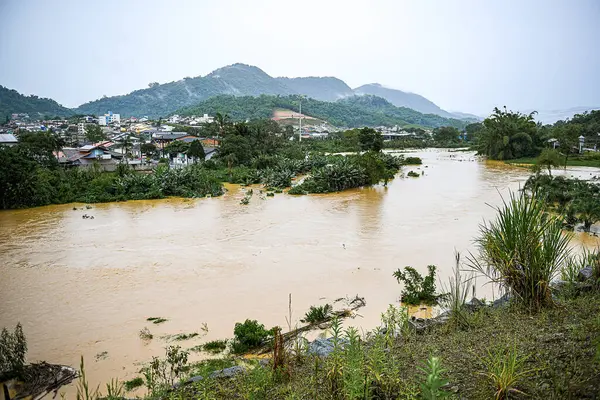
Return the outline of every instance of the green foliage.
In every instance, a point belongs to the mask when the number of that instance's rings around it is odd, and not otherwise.
[[[265,329],[264,325],[255,320],[251,320],[247,319],[244,323],[236,323],[234,329],[234,339],[232,345],[232,349],[234,353],[240,354],[261,346],[263,344],[273,336],[273,329],[269,330]]]
[[[341,191],[346,189],[375,184],[383,180],[386,184],[388,179],[392,179],[394,175],[399,169],[403,160],[387,154],[368,152],[362,155],[344,156],[329,157],[330,164],[320,167],[316,167],[312,169],[311,175],[298,185],[294,186],[288,193],[293,194],[318,193],[324,193]]]
[[[408,178],[409,177],[413,177],[417,178],[421,176],[420,174],[412,170],[407,173]]]
[[[226,340],[214,340],[212,341],[206,342],[206,343],[202,345],[203,350],[214,354],[217,354],[224,351],[226,349],[228,341]]]
[[[466,125],[463,121],[445,118],[432,114],[423,114],[405,107],[396,107],[383,98],[372,96],[354,96],[333,102],[321,101],[309,98],[302,98],[302,113],[326,121],[336,126],[357,127],[388,125],[387,126],[412,124],[429,127],[452,126],[462,128]],[[219,95],[207,99],[194,106],[178,110],[176,113],[182,115],[201,115],[205,113],[213,115],[217,112],[227,110],[233,121],[240,121],[270,118],[275,109],[288,109],[299,113],[300,96],[295,95],[285,96],[277,96],[261,95],[257,97],[241,96]]]
[[[83,356],[81,356],[80,363],[79,378],[77,384],[76,400],[97,400],[101,398],[99,390],[99,384],[95,389],[91,389],[86,375]]]
[[[306,313],[303,319],[300,321],[304,323],[314,324],[318,324],[324,322],[331,317],[333,309],[330,304],[326,304],[321,306],[310,306],[309,310]]]
[[[101,142],[107,140],[107,136],[106,135],[100,126],[96,124],[87,124],[85,128],[85,136],[88,142],[95,143]]]
[[[406,157],[404,160],[404,164],[407,165],[421,165],[422,163],[422,159],[419,157]]]
[[[142,372],[145,380],[145,384],[151,395],[156,395],[162,393],[173,386],[177,380],[181,379],[183,375],[189,368],[187,364],[189,353],[178,346],[168,346],[165,350],[165,359],[161,359],[157,357],[153,357],[150,363],[142,368]]]
[[[584,231],[589,231],[592,224],[600,219],[600,188],[597,184],[576,179],[570,179],[562,176],[556,177],[537,174],[530,177],[525,184],[524,188],[526,192],[537,197],[545,202],[549,208],[562,216],[564,226],[568,228],[572,229],[577,222],[582,222]]]
[[[420,399],[425,400],[436,400],[445,398],[450,396],[450,393],[441,388],[448,384],[447,379],[442,378],[442,374],[446,371],[442,368],[440,360],[438,357],[430,356],[427,361],[424,367],[420,368],[425,376],[425,381],[421,385],[421,392]]]
[[[551,169],[556,168],[560,166],[560,155],[556,150],[552,149],[544,148],[536,160],[536,165],[547,168],[548,172],[548,175],[551,175]]]
[[[130,380],[124,382],[124,387],[126,391],[130,391],[135,389],[144,385],[144,381],[142,377],[137,377]]]
[[[14,333],[10,333],[6,328],[3,328],[0,337],[0,380],[19,376],[23,370],[23,368],[27,351],[27,342],[20,323],[18,323],[15,328]]]
[[[541,147],[541,139],[538,134],[537,127],[532,114],[526,115],[516,112],[508,111],[505,106],[504,111],[494,107],[494,113],[484,120],[478,144],[480,153],[497,160],[506,160],[528,156],[533,156],[538,152],[537,148]]]
[[[440,297],[440,303],[446,310],[450,311],[450,319],[449,323],[451,327],[458,328],[468,328],[470,324],[465,308],[465,304],[469,295],[475,287],[472,281],[472,276],[463,279],[460,268],[460,253],[455,252],[455,265],[453,269],[453,273],[448,280],[448,286],[442,285],[443,294]]]
[[[365,127],[359,130],[358,140],[359,139],[360,150],[365,151],[370,151],[379,152],[383,147],[384,142],[383,137],[380,133],[373,129]]]
[[[0,85],[0,121],[4,121],[14,113],[26,113],[33,119],[37,119],[45,115],[62,116],[69,116],[73,114],[72,110],[62,106],[52,99],[46,98],[40,98],[34,95],[25,96],[19,93],[15,90],[12,90]]]
[[[448,145],[455,144],[461,142],[459,137],[461,133],[457,128],[449,126],[443,126],[445,127],[440,127],[433,130],[433,137],[434,141],[441,144]]]
[[[500,400],[507,399],[511,393],[525,394],[517,388],[523,378],[535,371],[534,369],[526,369],[525,364],[529,358],[529,355],[520,355],[515,345],[506,349],[488,350],[487,356],[482,360],[486,368],[482,375],[486,376],[493,386],[495,399]]]
[[[164,153],[167,154],[172,158],[176,157],[179,154],[186,154],[190,148],[190,143],[178,140],[175,140],[166,145],[164,149]]]
[[[201,141],[200,140],[196,140],[192,142],[191,143],[188,150],[187,151],[187,156],[191,158],[196,162],[199,160],[204,161],[205,156],[205,152]]]
[[[429,305],[437,303],[438,297],[435,293],[436,289],[435,285],[436,265],[428,265],[428,274],[424,277],[417,271],[413,268],[409,266],[405,267],[403,271],[399,269],[394,272],[393,276],[397,279],[398,283],[404,283],[404,288],[401,295],[401,302],[411,305],[427,304]]]
[[[549,284],[560,270],[569,254],[569,237],[562,234],[562,223],[558,218],[548,215],[543,202],[534,196],[528,197],[522,193],[518,196],[511,193],[510,200],[497,209],[496,221],[480,226],[480,234],[476,241],[479,248],[479,257],[470,256],[470,267],[476,272],[487,277],[492,282],[500,285],[502,289],[509,292],[515,300],[533,309],[537,309],[553,304]]]
[[[153,336],[147,327],[145,327],[139,331],[139,337],[143,340],[149,340],[153,339]]]

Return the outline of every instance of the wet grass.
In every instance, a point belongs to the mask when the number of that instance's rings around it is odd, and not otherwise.
[[[423,373],[417,368],[432,356],[437,357],[444,371],[443,378],[449,382],[446,388],[453,394],[451,398],[480,399],[494,399],[498,393],[510,395],[510,398],[577,399],[595,398],[600,391],[600,362],[597,358],[597,344],[600,337],[600,293],[595,292],[573,299],[560,301],[556,306],[544,309],[536,313],[514,306],[497,309],[485,308],[469,315],[468,328],[460,328],[450,325],[442,325],[420,334],[414,333],[393,339],[387,350],[385,368],[394,373],[382,377],[377,386],[381,389],[376,398],[387,399],[395,398],[415,399],[423,380]],[[243,393],[256,393],[255,398],[276,399],[299,398],[323,399],[342,398],[331,393],[331,366],[336,356],[322,359],[304,354],[289,361],[284,377],[268,368],[255,367],[245,374],[226,380],[209,379],[201,389],[215,398],[243,398]],[[373,337],[365,339],[363,348],[367,358],[374,355],[368,349],[374,345]],[[231,361],[223,360],[224,365],[230,365]],[[181,393],[185,399],[189,393]],[[351,364],[345,364],[346,371]]]
[[[130,380],[124,382],[124,386],[126,391],[130,391],[135,389],[144,385],[144,381],[142,377],[137,377]]]

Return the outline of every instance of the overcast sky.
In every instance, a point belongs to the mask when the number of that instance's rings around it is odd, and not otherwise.
[[[0,0],[0,84],[24,93],[53,98],[65,106],[73,107],[100,97],[127,93],[155,81],[163,83],[189,76],[204,75],[221,66],[239,62],[258,66],[272,76],[337,76],[352,87],[374,82],[423,95],[447,110],[487,114],[496,105],[517,109],[554,109],[578,106],[600,106],[600,0],[521,0],[517,1],[385,0],[358,1],[308,0],[298,1],[234,0]]]

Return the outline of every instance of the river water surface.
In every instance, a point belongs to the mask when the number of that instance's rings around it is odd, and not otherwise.
[[[424,272],[428,264],[437,264],[439,278],[444,281],[452,271],[455,249],[463,253],[474,249],[473,242],[481,222],[495,217],[492,205],[501,204],[501,196],[521,187],[529,175],[527,170],[478,160],[473,153],[433,150],[414,153],[424,159],[424,166],[403,168],[425,174],[418,178],[396,178],[385,187],[379,186],[325,195],[260,197],[257,189],[248,206],[239,205],[245,189],[232,185],[223,197],[208,199],[173,199],[92,205],[92,210],[75,204],[0,212],[0,328],[22,322],[29,344],[28,359],[77,366],[83,354],[92,383],[106,382],[112,377],[131,379],[141,363],[162,354],[167,342],[159,336],[183,332],[201,332],[205,323],[209,334],[179,344],[186,348],[208,340],[232,337],[234,323],[256,318],[267,326],[286,326],[289,293],[293,298],[293,318],[296,322],[312,304],[323,304],[339,297],[359,295],[366,298],[367,306],[359,311],[362,316],[347,323],[366,329],[375,327],[388,304],[397,303],[400,289],[391,272],[408,264]],[[562,173],[583,177],[598,173],[596,169],[576,168]],[[491,299],[494,292],[482,281],[478,283],[477,295]],[[147,326],[155,337],[148,343],[140,340],[138,331]],[[597,246],[596,237],[575,235],[574,241]],[[146,320],[149,316],[169,319],[158,326]],[[93,215],[95,219],[82,219],[83,214]]]

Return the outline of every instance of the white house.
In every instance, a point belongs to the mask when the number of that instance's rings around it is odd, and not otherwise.
[[[120,114],[113,114],[110,110],[108,113],[102,116],[99,116],[98,121],[99,125],[104,126],[105,126],[112,123],[120,123]]]

